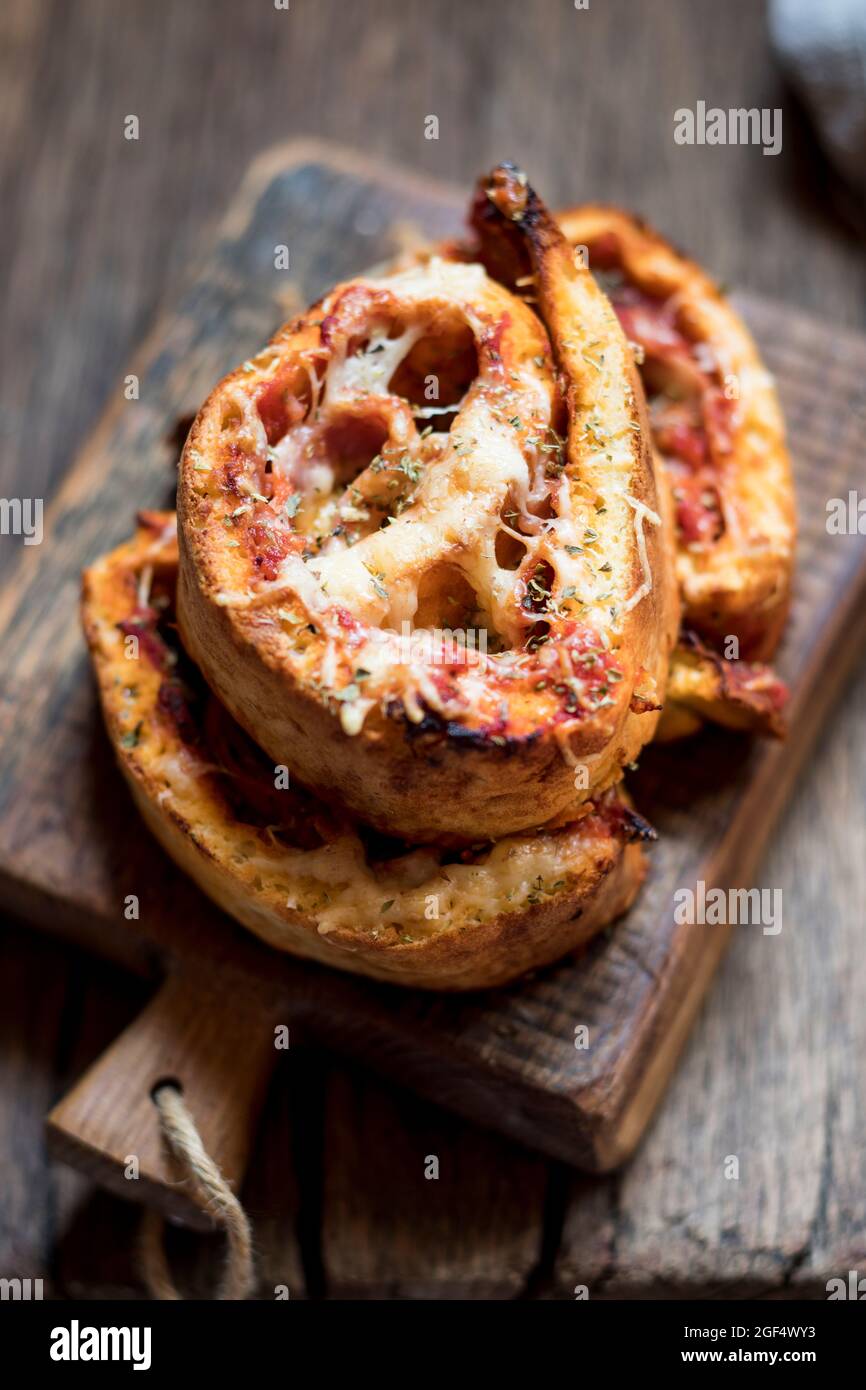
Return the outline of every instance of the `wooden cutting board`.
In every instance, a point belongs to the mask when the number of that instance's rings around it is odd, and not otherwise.
[[[509,989],[468,997],[433,997],[363,981],[276,955],[222,916],[166,859],[140,823],[115,767],[103,732],[76,615],[80,567],[128,535],[136,508],[170,503],[178,445],[169,438],[175,421],[194,411],[217,378],[266,339],[277,323],[339,279],[381,260],[416,236],[437,237],[459,229],[466,195],[321,144],[294,142],[266,153],[251,168],[209,254],[196,267],[187,288],[122,374],[111,402],[47,513],[44,544],[26,548],[0,604],[0,897],[7,907],[36,924],[164,982],[143,1014],[52,1113],[49,1130],[59,1152],[126,1196],[152,1201],[198,1225],[202,1218],[177,1186],[160,1144],[150,1090],[162,1076],[179,1078],[208,1148],[233,1183],[241,1179],[275,1052],[273,1028],[282,1023],[356,1055],[441,1103],[582,1168],[605,1171],[629,1156],[652,1114],[728,939],[727,927],[676,925],[672,894],[682,886],[750,886],[779,810],[858,653],[866,626],[866,537],[827,535],[826,500],[859,488],[866,403],[866,339],[752,296],[736,297],[778,379],[794,457],[802,531],[794,612],[779,665],[792,690],[790,735],[784,744],[754,743],[714,731],[673,749],[650,749],[632,786],[638,805],[660,830],[647,885],[629,916],[582,954]],[[139,1158],[141,1181],[132,1184],[122,1175],[129,1154]],[[126,920],[123,901],[131,893],[140,899],[140,920]],[[289,271],[274,269],[278,246],[289,248]],[[589,1047],[575,1049],[575,1028],[588,1027]]]

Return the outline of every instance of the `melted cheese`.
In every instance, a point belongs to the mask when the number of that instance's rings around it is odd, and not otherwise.
[[[489,282],[483,266],[478,263],[450,262],[435,255],[412,266],[403,271],[377,278],[363,278],[358,282],[374,288],[387,289],[399,297],[414,302],[437,296],[471,304],[483,296]]]
[[[360,395],[388,395],[388,385],[397,368],[422,334],[423,328],[420,323],[407,328],[399,337],[389,338],[384,330],[373,331],[365,350],[349,356],[342,354],[330,358],[326,376],[325,397],[330,405]]]
[[[363,621],[395,628],[415,614],[419,584],[426,571],[443,560],[459,565],[474,588],[485,611],[489,612],[498,630],[510,641],[519,641],[522,631],[516,624],[494,551],[500,511],[511,489],[525,499],[531,487],[526,447],[514,426],[502,418],[506,403],[491,397],[490,388],[478,383],[473,389],[439,459],[429,467],[418,488],[412,505],[387,527],[361,540],[352,549],[317,558],[310,566],[333,600],[338,601]],[[546,425],[550,407],[542,389],[530,379],[533,390],[519,392]]]
[[[634,509],[634,527],[639,556],[642,568],[643,580],[639,587],[626,602],[624,610],[629,611],[652,592],[653,578],[649,561],[643,524],[646,519],[656,526],[661,524],[660,517],[642,502],[627,494],[623,494],[624,500]]]
[[[508,357],[508,372],[482,371],[459,406],[450,432],[442,435],[403,511],[386,525],[348,545],[341,531],[306,563],[293,552],[282,561],[275,581],[259,581],[253,596],[224,590],[216,602],[238,608],[263,607],[290,592],[326,640],[315,671],[323,689],[337,695],[354,681],[354,669],[366,671],[360,695],[342,702],[339,718],[347,734],[359,732],[369,711],[390,693],[399,693],[409,718],[420,723],[426,707],[447,714],[490,708],[493,697],[483,674],[498,668],[490,656],[448,678],[458,693],[451,698],[430,676],[431,659],[400,651],[395,632],[415,620],[424,576],[439,566],[456,566],[472,587],[482,618],[507,645],[522,650],[531,619],[519,605],[525,583],[542,560],[554,571],[549,613],[587,612],[607,649],[612,645],[608,631],[653,588],[642,522],[659,518],[625,491],[633,465],[632,400],[623,386],[622,349],[615,339],[613,348],[592,361],[575,428],[581,435],[568,446],[580,473],[570,465],[556,486],[548,478],[549,453],[543,446],[551,420],[552,377],[546,355]],[[306,497],[318,495],[318,531],[369,519],[351,490],[337,495],[333,468],[316,454],[333,413],[375,397],[377,413],[387,420],[390,440],[419,461],[417,430],[407,404],[388,394],[392,377],[446,301],[450,312],[459,314],[479,341],[508,317],[482,267],[433,259],[398,274],[354,283],[388,291],[401,307],[402,333],[390,338],[386,326],[372,328],[363,350],[347,356],[345,347],[331,352],[322,384],[310,368],[317,408],[270,451],[273,467]],[[644,580],[635,594],[627,595],[628,568],[596,550],[593,522],[602,486],[606,511],[605,539],[617,544],[631,511]],[[582,339],[563,348],[580,356],[583,368],[594,337],[611,342],[602,301],[590,297],[575,306]],[[496,540],[502,530],[526,547],[517,571],[502,567],[496,559]],[[363,642],[348,649],[335,610],[339,605],[367,628]],[[553,491],[556,515],[544,519],[538,514]],[[501,519],[506,503],[516,511],[514,527]],[[244,427],[252,434],[261,427],[244,411]],[[295,660],[291,637],[285,634],[288,661]]]

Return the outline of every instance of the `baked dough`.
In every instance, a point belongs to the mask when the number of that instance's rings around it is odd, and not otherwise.
[[[544,239],[533,238],[554,346],[532,308],[475,265],[431,254],[402,271],[349,281],[280,330],[267,348],[220,383],[198,415],[183,454],[178,499],[180,539],[179,618],[184,643],[223,703],[263,749],[325,797],[336,794],[355,816],[411,842],[468,844],[574,818],[579,803],[611,787],[653,734],[663,700],[677,602],[640,389],[628,346],[610,305],[546,216]]]
[[[781,738],[785,733],[784,709],[787,698],[787,689],[767,664],[726,660],[693,633],[687,631],[682,633],[671,663],[665,706],[655,736],[655,742],[672,741],[698,732],[705,721],[737,731]]]
[[[576,948],[629,907],[645,874],[641,840],[653,834],[616,790],[605,793],[579,822],[554,831],[512,837],[454,854],[410,847],[367,831],[299,787],[277,789],[274,767],[212,695],[177,640],[174,618],[177,554],[175,520],[171,513],[141,513],[136,537],[93,565],[83,576],[83,620],[110,738],[143,817],[164,848],[218,905],[275,948],[385,981],[438,990],[463,990],[503,984]]]
[[[746,327],[708,275],[640,220],[614,208],[589,205],[557,214],[563,231],[602,282],[637,353],[650,405],[654,440],[670,476],[677,514],[677,572],[682,592],[684,624],[722,651],[727,638],[737,637],[741,660],[768,661],[777,647],[788,614],[795,539],[794,493],[782,418],[772,380]]]
[[[635,348],[650,399],[654,441],[675,497],[678,576],[683,599],[685,636],[673,655],[665,710],[655,737],[663,741],[696,732],[706,720],[726,727],[778,737],[784,733],[785,687],[766,662],[776,650],[789,608],[795,537],[794,492],[782,421],[772,381],[744,324],[705,272],[674,249],[642,221],[613,207],[587,206],[558,214],[565,234],[604,285]],[[727,660],[718,649],[728,650],[733,637],[739,644],[739,658]]]

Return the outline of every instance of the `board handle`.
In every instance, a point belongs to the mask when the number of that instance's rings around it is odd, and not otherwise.
[[[160,1082],[176,1081],[206,1150],[234,1192],[240,1189],[277,1052],[274,1029],[281,1013],[273,997],[232,990],[211,979],[194,979],[182,972],[170,974],[146,1007],[49,1113],[46,1123],[50,1153],[120,1196],[152,1206],[167,1216],[199,1230],[213,1230],[213,1222],[184,1180],[163,1141],[159,1114],[151,1095]]]

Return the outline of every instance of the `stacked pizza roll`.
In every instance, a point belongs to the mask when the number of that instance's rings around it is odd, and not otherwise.
[[[789,608],[795,537],[794,495],[782,419],[773,383],[746,328],[708,276],[640,221],[616,209],[589,206],[562,213],[559,224],[579,255],[588,257],[637,353],[650,410],[653,441],[672,490],[675,512],[676,567],[683,607],[681,639],[672,662],[664,717],[658,737],[675,737],[695,730],[703,718],[733,728],[780,735],[786,690],[766,664],[779,644]]]
[[[111,737],[144,817],[164,846],[218,904],[277,948],[360,973],[427,989],[469,989],[505,983],[574,949],[630,906],[646,870],[641,842],[652,834],[626,798],[622,777],[651,738],[693,732],[703,720],[779,733],[784,690],[765,663],[779,637],[787,608],[794,528],[789,471],[775,395],[746,332],[705,276],[638,223],[615,211],[585,207],[554,220],[518,170],[504,164],[481,182],[471,210],[472,242],[435,248],[403,265],[339,285],[217,386],[198,415],[181,458],[177,515],[142,513],[135,538],[84,574],[84,619]]]

